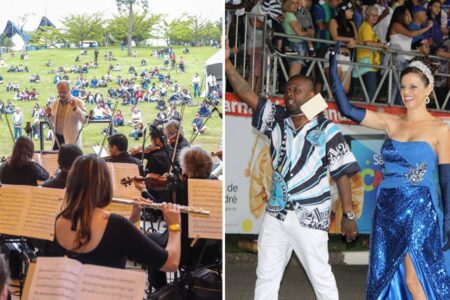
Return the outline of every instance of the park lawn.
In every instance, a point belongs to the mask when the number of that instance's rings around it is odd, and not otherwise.
[[[70,66],[74,64],[80,65],[94,60],[94,50],[89,48],[87,56],[81,55],[79,49],[49,49],[45,50],[30,51],[27,60],[20,60],[20,53],[15,53],[14,58],[9,54],[2,54],[6,61],[7,66],[0,68],[0,73],[3,77],[3,83],[0,87],[0,99],[4,101],[11,100],[16,107],[20,107],[24,115],[23,128],[28,121],[33,125],[32,110],[34,105],[37,101],[42,108],[46,105],[49,96],[57,96],[56,86],[53,82],[54,74],[47,74],[51,69],[55,70],[60,66]],[[133,65],[139,75],[144,68],[153,69],[156,65],[164,75],[170,72],[173,82],[177,80],[181,87],[188,87],[192,96],[193,92],[191,81],[194,74],[198,73],[202,79],[202,92],[206,85],[204,70],[206,60],[220,49],[207,47],[190,47],[190,54],[182,55],[182,47],[173,47],[178,61],[181,55],[185,59],[186,73],[174,70],[163,70],[163,60],[150,56],[153,49],[149,47],[141,48],[134,48],[137,52],[137,58],[127,56],[126,49],[122,51],[119,47],[100,47],[98,60],[99,68],[90,70],[83,75],[90,81],[94,75],[99,79],[107,73],[107,69],[110,63],[115,66],[118,62],[122,67],[122,72],[111,72],[113,79],[106,88],[86,88],[86,92],[90,91],[94,94],[98,92],[102,93],[106,102],[108,95],[107,90],[111,85],[115,90],[117,86],[116,79],[120,73],[123,79],[129,78],[133,76],[127,73],[129,66]],[[193,143],[194,146],[199,146],[209,151],[217,151],[222,137],[222,121],[215,112],[206,124],[207,128],[206,133],[197,137]],[[101,124],[90,124],[83,129],[82,137],[84,153],[93,153],[93,145],[102,144],[104,136],[101,131],[108,125],[101,122]],[[28,102],[13,100],[15,92],[6,92],[6,86],[7,82],[20,84],[20,90],[36,88],[39,93],[39,99]],[[0,156],[9,156],[12,151],[13,142],[5,121],[5,115],[2,115],[2,121],[0,121]],[[184,131],[186,139],[190,140],[193,132],[191,124],[195,114],[199,107],[186,107],[183,118]],[[144,102],[138,104],[145,124],[152,122],[157,114],[155,103]],[[28,66],[30,73],[7,73],[7,69],[11,64],[16,65],[20,64]],[[125,117],[125,124],[131,117],[131,106],[124,106],[119,103],[118,108]],[[119,132],[128,136],[133,128],[128,126],[114,127]],[[30,74],[39,74],[42,80],[39,84],[29,82]],[[112,51],[116,61],[105,61],[102,55]],[[136,141],[130,137],[128,146],[142,145],[142,138]],[[78,75],[77,73],[67,73],[72,84]],[[36,150],[40,150],[40,140],[34,140]],[[147,62],[147,67],[141,67],[140,62],[144,58]],[[165,101],[167,101],[172,93],[170,85]],[[49,59],[53,62],[53,67],[47,67],[46,64]],[[50,150],[50,142],[46,141],[44,149]],[[87,112],[95,106],[86,103]],[[76,55],[80,55],[80,62],[75,63]],[[204,99],[199,97],[195,101],[201,103]],[[12,127],[12,115],[8,115],[9,120]],[[181,111],[181,107],[177,107],[177,111]],[[140,84],[140,75],[137,81]],[[157,81],[155,86],[160,87]]]

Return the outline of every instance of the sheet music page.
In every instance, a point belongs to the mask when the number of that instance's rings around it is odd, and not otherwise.
[[[202,216],[189,214],[189,237],[192,238],[222,239],[222,181],[218,180],[200,179],[188,179],[188,202],[190,206],[210,211],[210,216]]]
[[[17,235],[21,235],[21,229],[25,222],[24,216],[28,205],[31,199],[31,186],[17,185],[2,185],[0,188],[0,233],[3,234]]]
[[[139,300],[143,299],[146,281],[146,276],[145,272],[128,270],[90,265],[84,265],[84,269],[79,297],[78,299],[89,300],[108,300],[113,299],[122,300]]]
[[[82,272],[83,265],[79,262],[72,259],[61,257],[38,257],[37,261],[31,281],[27,299],[34,300],[76,300],[81,299],[76,297],[77,292],[79,289],[80,279]]]
[[[51,176],[55,175],[56,171],[59,169],[58,158],[58,153],[42,153],[41,156],[42,166],[47,170],[50,175]]]
[[[28,205],[26,212],[25,221],[21,228],[22,235],[43,239],[51,241],[54,239],[54,226],[56,217],[60,210],[64,198],[65,190],[61,189],[57,189],[36,187],[32,187],[31,191],[32,193],[32,198]]]
[[[111,172],[114,184],[114,197],[120,197],[129,199],[140,196],[140,192],[134,187],[134,184],[129,185],[126,187],[120,183],[121,179],[127,177],[131,177],[139,176],[139,171],[138,166],[134,164],[120,163],[108,163],[108,166],[110,166],[110,171],[112,168],[112,172]]]

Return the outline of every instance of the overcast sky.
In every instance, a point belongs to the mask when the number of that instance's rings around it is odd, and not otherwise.
[[[117,13],[116,0],[1,0],[0,19],[0,33],[4,31],[8,19],[17,24],[19,23],[19,16],[28,15],[24,30],[32,31],[36,29],[42,17],[45,16],[59,28],[61,25],[61,19],[66,16],[73,13],[77,14],[81,13],[104,12],[105,17]],[[150,12],[155,13],[166,14],[170,20],[186,13],[199,16],[204,19],[218,20],[223,14],[224,8],[224,4],[223,0],[148,0]]]

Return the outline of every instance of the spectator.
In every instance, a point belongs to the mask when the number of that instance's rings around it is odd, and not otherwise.
[[[121,110],[117,110],[116,114],[114,116],[113,121],[113,125],[116,126],[123,126],[124,124],[124,117],[121,112]]]
[[[26,122],[25,130],[26,134],[26,136],[30,138],[31,140],[33,136],[32,135],[32,129],[31,124],[30,122]]]
[[[208,105],[206,101],[203,101],[203,102],[200,107],[198,111],[198,114],[202,117],[208,117],[210,114],[211,113],[209,109]]]
[[[94,109],[94,120],[103,120],[104,118],[104,109],[99,105],[101,104],[97,104],[95,108]]]
[[[194,97],[200,97],[200,76],[199,78],[198,73],[195,73],[194,78],[193,76],[192,82],[194,93]]]
[[[372,29],[378,18],[378,9],[374,6],[369,6],[365,12],[365,19],[358,30],[358,43],[368,46],[387,49],[387,45],[381,42],[379,38]],[[358,67],[354,70],[362,76],[368,95],[369,101],[373,100],[373,97],[376,91],[379,75],[379,69],[367,67]],[[376,65],[380,65],[381,61],[380,51],[377,51],[368,49],[358,48],[357,51],[357,62],[362,63]]]
[[[176,110],[176,106],[171,106],[169,113],[169,115],[172,121],[173,120],[180,122],[181,121],[181,117],[180,113]]]
[[[199,113],[196,113],[195,117],[192,122],[193,129],[196,134],[200,134],[204,132],[206,130],[206,126],[203,125],[203,120],[200,116]]]
[[[136,107],[133,107],[132,112],[131,121],[129,123],[130,125],[134,125],[134,126],[140,123],[142,123],[142,118],[140,110]]]
[[[95,76],[94,76],[90,83],[90,86],[93,88],[97,88],[99,83]]]
[[[282,23],[283,28],[285,33],[291,35],[295,35],[303,37],[313,37],[314,30],[310,29],[301,28],[301,27],[297,20],[296,13],[299,8],[299,0],[286,0],[283,4],[282,8],[285,13],[284,19]],[[308,48],[307,43],[303,40],[289,37],[291,38],[287,38],[289,44],[289,48],[300,56],[307,56],[308,52]],[[302,66],[306,64],[305,60],[301,58],[295,57],[297,58],[291,58],[289,64],[289,77],[300,74]]]
[[[17,107],[14,112],[12,117],[13,121],[14,129],[14,140],[17,141],[18,137],[22,135],[23,113],[22,115],[21,109]]]
[[[39,140],[40,136],[40,120],[37,118],[35,118],[32,127],[32,133],[34,137],[35,140]]]
[[[262,57],[263,35],[262,29],[264,28],[263,19],[262,15],[264,14],[262,7],[262,0],[257,0],[250,13],[255,15],[248,15],[247,34],[247,54],[249,57],[249,72],[247,80],[252,87],[255,92],[259,93],[261,87]],[[195,91],[194,96],[195,98]]]
[[[423,29],[423,25],[427,25],[426,22],[428,19],[427,15],[427,11],[422,5],[418,5],[413,8],[412,13],[412,18],[413,16],[412,22],[408,24],[408,29],[411,31],[417,31]],[[412,38],[412,44],[415,44],[418,40],[423,40],[426,36],[425,32],[421,34],[417,35]]]
[[[449,49],[444,49],[444,41],[442,29],[441,24],[441,16],[443,12],[441,9],[441,2],[438,0],[433,0],[428,3],[427,15],[429,20],[433,22],[433,26],[429,32],[429,36],[432,40],[432,46],[431,53],[435,55],[449,59],[450,58],[450,54],[447,50]]]
[[[399,6],[394,10],[392,18],[388,28],[386,40],[391,43],[390,48],[392,49],[410,52],[412,44],[412,38],[428,31],[433,26],[433,22],[429,21],[426,27],[422,29],[414,31],[410,31],[408,27],[412,20],[411,15],[406,6]],[[398,74],[397,78],[400,78],[401,71],[407,66],[408,62],[411,58],[411,56],[402,54],[398,54],[395,58],[394,63],[397,69]],[[394,100],[395,104],[402,105],[402,101],[398,92],[398,87],[401,83],[392,83],[392,92],[391,96]]]
[[[269,25],[275,33],[284,33],[283,28],[281,24],[283,18],[282,5],[282,0],[263,0],[262,5],[262,9],[263,13],[267,16],[268,23]],[[275,37],[274,40],[274,44],[275,48],[279,51],[283,51],[283,38]]]
[[[142,122],[140,123],[135,125],[133,130],[130,134],[129,136],[134,138],[135,140],[139,140],[138,139],[143,136],[142,135],[143,127],[144,127]]]
[[[178,65],[179,63],[179,67],[182,72],[185,72],[185,64],[184,59],[181,55]]]
[[[330,19],[329,28],[332,40],[336,41],[340,41],[344,43],[344,46],[340,50],[337,56],[338,60],[350,62],[351,60],[351,49],[355,48],[358,37],[356,27],[352,19],[354,14],[353,5],[350,1],[346,0],[346,1],[339,3],[336,8],[336,17]],[[346,64],[340,64],[338,68],[338,74],[340,79],[344,86],[344,90],[347,94],[350,89],[351,78],[350,74],[351,66]],[[327,60],[329,56],[329,51],[325,56]],[[328,69],[328,64],[326,64],[326,68]]]

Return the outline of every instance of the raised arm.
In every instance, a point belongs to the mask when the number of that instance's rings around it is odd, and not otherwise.
[[[357,123],[370,128],[381,130],[389,133],[389,122],[399,117],[389,114],[380,112],[375,112],[358,107],[355,106],[349,102],[339,78],[337,70],[336,54],[340,46],[339,41],[335,46],[329,57],[330,67],[330,80],[332,84],[332,89],[334,93],[336,102],[342,115]]]
[[[229,57],[230,52],[228,39],[227,39],[225,50],[225,72],[228,79],[234,91],[239,97],[243,101],[251,108],[254,110],[256,109],[258,101],[258,95],[253,91],[251,87],[243,77],[239,74],[235,68]]]
[[[444,247],[444,251],[450,250],[450,131],[449,127],[444,123],[439,129],[439,137],[437,145],[437,151],[439,159],[439,181],[440,185],[444,211],[444,241],[446,244]]]

